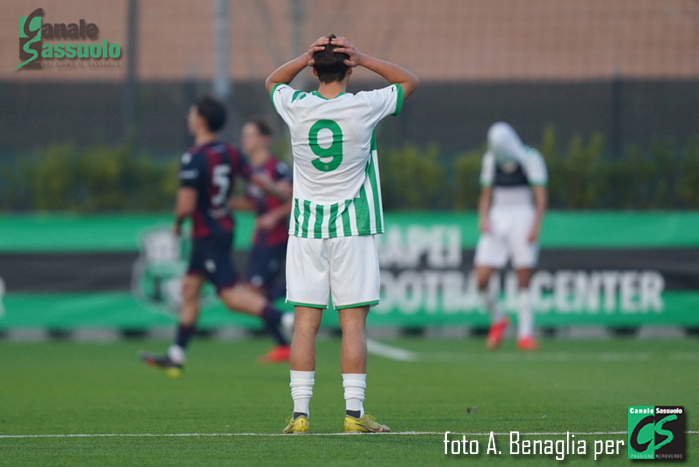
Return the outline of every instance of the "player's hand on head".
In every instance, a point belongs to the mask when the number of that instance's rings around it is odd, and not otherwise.
[[[331,40],[331,44],[338,46],[334,50],[335,53],[344,53],[348,55],[349,59],[344,61],[345,65],[351,67],[355,67],[359,65],[361,60],[362,54],[347,38],[343,37],[336,37]]]
[[[314,64],[313,56],[316,52],[324,50],[327,45],[329,44],[329,40],[327,36],[323,36],[316,40],[309,48],[307,55],[308,63],[307,61],[308,66],[313,66]]]

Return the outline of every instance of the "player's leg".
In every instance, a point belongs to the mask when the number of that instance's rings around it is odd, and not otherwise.
[[[530,282],[538,257],[538,245],[528,241],[528,236],[533,220],[533,213],[527,210],[518,215],[515,224],[511,237],[512,257],[512,263],[517,275],[519,288],[518,301],[518,334],[517,341],[519,350],[531,351],[538,349],[538,344],[533,335],[534,327],[534,312],[530,289]]]
[[[369,311],[369,306],[350,308],[338,310],[340,324],[342,332],[341,361],[341,367],[346,404],[346,415],[359,419],[364,413],[363,403],[364,399],[366,384],[367,350],[366,334],[365,329],[366,317]]]
[[[290,331],[293,326],[294,319],[292,314],[282,312],[276,308],[263,296],[241,283],[236,284],[218,289],[218,294],[220,299],[229,310],[245,313],[260,318],[277,345],[259,360],[264,363],[285,362],[289,360],[290,347],[283,329]]]
[[[309,431],[309,402],[313,392],[315,373],[315,340],[322,316],[322,311],[326,308],[329,301],[330,286],[329,281],[329,268],[323,239],[311,239],[293,237],[289,238],[286,266],[286,274],[288,282],[287,293],[287,302],[295,306],[295,318],[290,361],[290,381],[291,393],[294,405],[293,414],[287,421],[283,433],[304,433]]]
[[[366,385],[366,360],[367,356],[365,324],[369,308],[379,303],[380,293],[380,275],[377,250],[374,236],[355,236],[351,237],[328,239],[328,254],[330,266],[330,283],[333,302],[338,311],[342,333],[342,358],[341,363],[346,410],[343,430],[350,432],[387,432],[391,430],[386,426],[378,423],[373,417],[364,412],[363,404]]]
[[[519,289],[518,300],[518,331],[517,336],[518,348],[521,350],[538,350],[538,344],[533,335],[534,327],[534,313],[530,289],[530,280],[534,269],[528,268],[520,268],[516,269]]]
[[[261,295],[266,295],[265,284],[265,274],[267,259],[266,249],[263,245],[255,244],[251,250],[248,263],[248,284],[253,290]]]
[[[290,370],[290,381],[291,393],[294,406],[293,413],[288,425],[284,430],[285,433],[296,433],[308,431],[309,404],[313,393],[316,360],[315,345],[316,336],[322,319],[322,309],[302,306],[295,306],[295,323],[291,347]]]
[[[176,334],[175,341],[168,351],[168,356],[174,361],[183,364],[185,360],[185,351],[190,341],[194,334],[200,309],[200,294],[205,280],[203,276],[199,274],[186,274],[182,281],[182,304],[180,309],[178,329]]]
[[[495,350],[500,346],[509,323],[502,307],[498,302],[498,297],[492,293],[489,286],[491,276],[496,270],[505,266],[508,258],[507,246],[501,237],[496,235],[500,228],[497,215],[491,215],[491,232],[482,234],[477,245],[474,261],[478,288],[482,301],[490,315],[491,323],[486,343],[488,349]]]
[[[276,346],[269,353],[262,357],[263,362],[288,362],[290,348],[281,328],[285,326],[290,329],[293,324],[293,315],[285,314],[273,307],[267,299],[240,282],[230,255],[231,236],[225,236],[212,242],[211,248],[206,252],[204,262],[204,269],[207,279],[215,285],[219,298],[229,310],[245,313],[260,318],[276,342]]]
[[[178,326],[173,344],[168,349],[167,353],[161,356],[145,353],[140,354],[142,359],[148,365],[165,370],[167,374],[173,377],[179,377],[186,358],[186,349],[195,332],[200,307],[199,300],[199,295],[204,284],[204,277],[192,270],[182,278],[182,303],[180,309]]]
[[[251,251],[249,265],[248,277],[251,288],[261,294],[265,296],[271,301],[284,296],[286,289],[285,284],[276,284],[276,279],[280,275],[286,253],[286,243],[275,246],[255,245]]]
[[[286,285],[285,280],[277,280],[281,275],[283,279],[283,267],[287,252],[287,242],[270,248],[270,258],[265,279],[266,296],[272,301],[285,296],[286,292]]]
[[[490,279],[492,275],[497,269],[491,266],[481,264],[477,264],[475,268],[476,277],[479,294],[481,295],[484,304],[490,315],[492,322],[495,322],[504,317],[504,313],[498,303],[497,299],[489,290]]]

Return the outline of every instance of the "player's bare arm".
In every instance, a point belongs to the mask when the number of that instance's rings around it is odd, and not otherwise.
[[[535,217],[531,232],[528,237],[528,241],[531,243],[536,242],[539,238],[541,226],[548,202],[548,198],[547,191],[545,186],[533,186],[533,192],[535,208]]]
[[[292,202],[289,198],[285,203],[278,206],[262,215],[257,218],[256,223],[257,227],[262,230],[269,230],[278,224],[281,220],[286,218],[290,215],[292,207]],[[293,189],[291,183],[287,180],[280,180],[277,184],[279,189],[284,192],[292,192]]]
[[[259,229],[264,230],[269,230],[276,226],[281,220],[286,218],[290,215],[292,206],[291,199],[283,204],[258,217],[256,222]]]
[[[234,197],[229,200],[229,207],[235,211],[255,211],[255,203],[251,200],[245,197]]]
[[[292,188],[291,184],[284,180],[276,182],[261,174],[253,174],[249,181],[257,185],[267,193],[271,195],[288,202],[279,207],[288,205],[288,209],[285,213],[273,216],[277,221],[291,212],[291,204]],[[240,211],[255,211],[255,206],[254,202],[244,197],[234,197],[228,200],[229,208]]]
[[[182,187],[178,189],[175,208],[175,222],[173,228],[173,230],[176,235],[180,235],[181,231],[181,227],[184,220],[192,215],[196,207],[197,197],[197,193],[195,189],[187,187]]]
[[[479,229],[481,233],[485,233],[489,232],[490,228],[489,221],[489,213],[491,205],[492,197],[492,187],[486,186],[482,187],[480,195],[478,204],[479,222]]]
[[[251,182],[259,186],[265,192],[281,200],[290,200],[292,196],[292,187],[288,182],[284,181],[275,182],[261,174],[253,174],[250,178],[250,182]]]
[[[345,37],[339,37],[331,39],[331,44],[338,46],[334,51],[336,53],[346,53],[350,58],[344,62],[347,66],[352,67],[361,66],[370,70],[378,74],[390,83],[394,84],[398,84],[402,87],[405,99],[411,95],[419,85],[419,78],[414,74],[397,65],[373,57],[362,53]]]
[[[296,76],[300,72],[305,68],[313,65],[313,54],[318,51],[322,51],[329,42],[328,38],[324,36],[318,39],[312,44],[307,52],[293,60],[288,62],[277,69],[266,79],[265,84],[267,92],[271,92],[275,85],[282,83],[289,84]]]

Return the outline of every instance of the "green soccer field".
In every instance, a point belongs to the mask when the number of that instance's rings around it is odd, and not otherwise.
[[[279,436],[291,409],[287,366],[259,366],[254,359],[268,348],[267,340],[225,342],[200,340],[193,343],[185,375],[176,381],[138,362],[138,349],[163,350],[167,342],[73,343],[0,343],[0,466],[169,466],[268,465],[351,466],[376,462],[380,466],[429,465],[472,461],[474,456],[444,455],[444,432],[469,433],[479,442],[478,465],[557,465],[554,456],[509,456],[509,436],[496,436],[501,455],[485,455],[488,437],[477,433],[521,431],[523,439],[564,439],[566,435],[523,435],[527,433],[605,433],[575,436],[587,440],[587,456],[567,455],[568,466],[593,463],[593,440],[625,440],[627,425],[627,405],[685,405],[688,431],[699,431],[699,421],[692,416],[699,405],[699,340],[544,341],[540,353],[521,354],[508,342],[499,353],[486,353],[482,340],[399,339],[381,342],[410,352],[415,361],[399,361],[376,355],[370,355],[366,409],[398,433],[373,435],[332,435],[342,429],[344,404],[339,367],[339,340],[319,341],[315,392],[311,405],[311,429],[315,436]],[[630,465],[625,445],[618,456],[602,455],[602,465]],[[699,434],[686,434],[689,462],[699,457]],[[52,435],[99,434],[128,434],[133,436],[87,437],[9,437],[13,435]],[[161,436],[174,434],[202,434],[198,436]]]

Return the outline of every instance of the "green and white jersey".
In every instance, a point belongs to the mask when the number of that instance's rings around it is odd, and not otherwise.
[[[389,115],[399,115],[403,102],[403,90],[397,83],[378,90],[353,94],[343,93],[332,99],[326,99],[317,92],[308,93],[295,90],[286,84],[278,84],[270,91],[274,107],[289,127],[293,154],[293,204],[289,234],[304,238],[329,238],[384,233],[384,224],[377,154],[374,131],[379,121]]]

